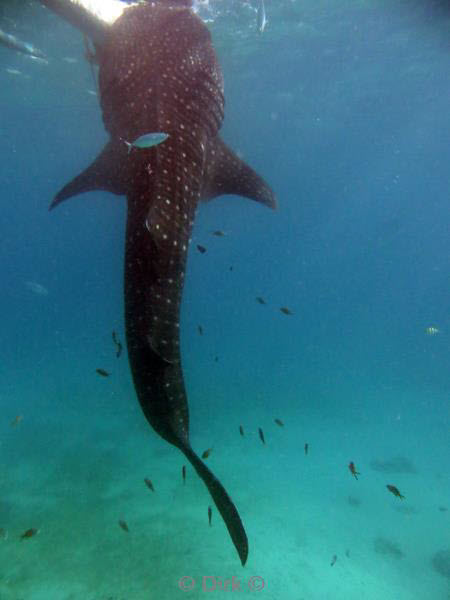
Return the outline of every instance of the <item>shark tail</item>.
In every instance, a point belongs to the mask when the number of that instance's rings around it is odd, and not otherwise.
[[[248,539],[242,522],[236,507],[230,497],[221,483],[196,454],[190,446],[181,446],[181,450],[194,468],[207,487],[214,502],[224,521],[243,566],[245,565],[248,555]]]

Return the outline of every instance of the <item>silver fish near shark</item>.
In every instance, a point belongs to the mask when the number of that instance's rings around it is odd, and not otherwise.
[[[4,31],[0,29],[0,44],[1,44],[23,54],[27,55],[33,58],[44,59],[46,58],[44,53],[32,45],[31,43],[25,42],[21,40],[15,36]]]
[[[134,141],[130,142],[123,139],[122,141],[125,143],[128,149],[128,152],[130,152],[132,148],[140,149],[144,149],[152,147],[157,145],[167,140],[168,134],[161,132],[150,133],[144,134],[135,139]]]
[[[259,0],[259,2],[257,12],[257,29],[259,33],[263,33],[267,25],[267,21],[265,8],[265,4],[264,0]]]
[[[268,185],[223,142],[219,135],[224,115],[223,79],[207,27],[192,11],[190,0],[160,0],[127,8],[106,32],[102,43],[97,43],[100,99],[104,124],[110,139],[95,161],[57,194],[50,208],[77,194],[100,189],[127,196],[127,214],[124,281],[126,342],[135,389],[144,414],[155,431],[165,440],[180,449],[205,483],[224,521],[242,563],[246,562],[248,554],[247,536],[237,509],[224,487],[191,447],[189,436],[189,409],[184,383],[180,345],[180,311],[190,236],[199,202],[225,194],[243,195],[274,209],[275,197]],[[135,140],[143,131],[168,133],[167,141],[141,152],[128,152],[123,140]]]

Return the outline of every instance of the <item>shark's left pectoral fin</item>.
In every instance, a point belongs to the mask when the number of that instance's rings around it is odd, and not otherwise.
[[[275,196],[268,184],[249,166],[243,161],[217,136],[209,142],[206,155],[206,170],[204,183],[202,191],[202,200],[209,200],[221,195],[228,194],[243,196],[261,203],[273,209],[277,207]]]
[[[63,201],[73,196],[90,191],[101,190],[108,191],[120,195],[125,195],[126,191],[128,176],[128,169],[127,152],[124,144],[120,144],[108,142],[102,151],[90,166],[88,167],[62,188],[57,194],[50,205],[49,210],[51,210]]]

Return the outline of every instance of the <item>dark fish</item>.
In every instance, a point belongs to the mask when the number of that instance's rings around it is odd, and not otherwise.
[[[332,558],[330,565],[330,566],[334,566],[335,562],[336,564],[337,559],[337,555],[334,555]]]
[[[218,356],[215,356],[214,361],[217,363],[219,359]]]
[[[200,335],[203,335],[203,329],[201,325],[198,325],[198,331]]]
[[[112,332],[112,337],[113,341],[116,346],[116,357],[119,358],[122,352],[122,345],[117,336],[115,331]]]
[[[199,252],[203,254],[206,253],[207,250],[206,247],[203,246],[199,244],[197,244],[197,248]]]
[[[101,368],[97,368],[96,371],[96,373],[103,377],[109,377],[109,372]]]
[[[389,484],[386,485],[386,486],[389,491],[397,497],[401,499],[405,499],[405,498],[400,492],[396,486]]]
[[[206,450],[201,454],[202,459],[207,459],[210,455],[212,451],[212,448],[210,448]]]
[[[229,269],[230,272],[233,271],[233,266],[230,266]]]
[[[27,539],[32,537],[38,533],[38,529],[35,528],[31,528],[27,530],[19,537],[23,540],[23,539]]]
[[[118,522],[120,527],[126,532],[127,532],[128,534],[129,530],[127,523],[123,520],[119,520]]]
[[[211,528],[212,518],[212,510],[211,506],[208,506],[208,519],[209,525]]]
[[[263,444],[265,444],[265,439],[264,434],[261,428],[258,428],[259,434],[260,439]]]
[[[182,467],[182,475],[183,485],[185,485],[186,479],[186,467],[184,464]]]
[[[306,456],[308,453],[309,448],[309,444],[307,443],[304,444],[304,450]]]
[[[155,491],[154,487],[150,479],[149,478],[145,478],[144,481],[148,488],[153,492]]]
[[[293,313],[289,308],[285,307],[281,307],[280,310],[283,314],[288,315],[293,315]]]
[[[284,427],[284,423],[279,419],[278,418],[274,419],[274,421],[278,426],[283,427]]]
[[[273,193],[263,179],[226,146],[219,135],[224,113],[223,78],[207,26],[191,9],[191,0],[171,2],[147,2],[128,7],[107,31],[97,47],[99,92],[103,121],[110,138],[103,150],[89,167],[64,187],[56,196],[50,208],[74,195],[92,190],[105,190],[127,197],[127,222],[125,240],[124,282],[126,339],[134,386],[145,416],[156,432],[185,455],[207,487],[224,521],[242,563],[247,562],[248,541],[239,513],[222,484],[190,447],[188,405],[184,382],[180,349],[180,312],[189,244],[198,204],[223,194],[244,195],[274,209],[276,203]],[[132,140],[146,131],[164,131],[169,137],[164,143],[142,151],[129,152],[121,139]]]
[[[244,430],[242,425],[239,426],[239,431],[241,436],[244,436]]]
[[[262,305],[266,305],[266,301],[261,297],[256,297],[257,302],[261,304]]]
[[[357,481],[358,479],[357,475],[360,475],[360,472],[357,471],[354,463],[351,461],[348,466],[349,469],[351,473],[355,478]]]
[[[220,230],[216,230],[212,232],[213,235],[218,237],[222,237],[226,235],[225,234],[223,231]]]

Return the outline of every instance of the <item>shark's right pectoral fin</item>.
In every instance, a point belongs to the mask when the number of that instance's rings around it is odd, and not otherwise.
[[[209,200],[221,195],[228,194],[243,196],[261,203],[273,209],[277,207],[275,196],[272,190],[263,178],[259,175],[225,144],[218,134],[214,139],[209,141],[206,154],[205,178],[202,193],[202,200]]]
[[[126,195],[127,173],[127,154],[125,145],[109,142],[92,164],[62,188],[57,194],[50,205],[49,210],[51,210],[63,201],[71,197],[85,192],[97,190],[105,190],[120,195]]]

